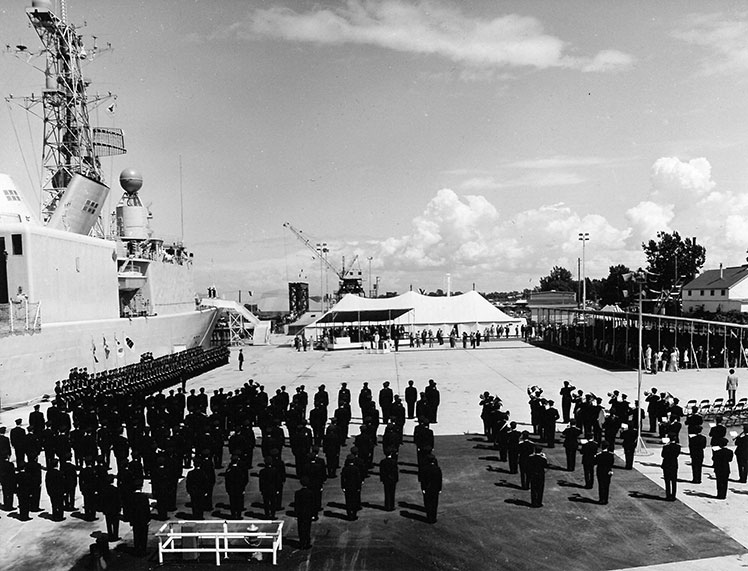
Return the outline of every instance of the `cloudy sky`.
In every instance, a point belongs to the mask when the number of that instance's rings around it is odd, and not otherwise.
[[[168,237],[183,236],[198,257],[197,286],[214,285],[230,297],[245,289],[259,294],[285,291],[288,280],[308,279],[313,295],[320,290],[320,264],[283,225],[287,220],[315,242],[327,242],[334,265],[358,255],[365,278],[379,276],[382,291],[443,288],[450,273],[453,289],[489,291],[531,288],[557,264],[575,272],[581,252],[580,232],[587,232],[586,275],[603,278],[612,264],[642,265],[641,243],[662,229],[696,237],[707,249],[707,266],[743,264],[748,244],[748,10],[742,2],[470,1],[305,2],[281,0],[177,0],[105,2],[70,0],[68,20],[87,24],[81,33],[115,49],[96,57],[86,71],[97,91],[118,93],[115,112],[93,111],[93,122],[124,128],[129,152],[109,163],[110,181],[127,165],[144,173],[143,201],[152,202],[155,230]],[[40,128],[14,108],[0,114],[0,166],[33,201]],[[9,0],[0,6],[0,33],[7,43],[37,46],[35,33],[25,25],[25,1]],[[0,59],[3,91],[16,95],[40,89],[40,75],[6,53]],[[185,228],[180,228],[180,155]]]

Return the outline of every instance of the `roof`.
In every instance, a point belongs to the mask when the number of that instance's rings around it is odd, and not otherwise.
[[[494,306],[477,292],[473,291],[454,296],[430,297],[411,291],[401,295],[388,298],[364,298],[351,294],[345,295],[318,323],[334,322],[385,321],[394,320],[412,311],[412,317],[407,318],[409,323],[417,324],[502,323],[514,323],[522,321],[510,316]],[[330,318],[330,314],[338,314]]]
[[[714,289],[727,289],[731,288],[748,276],[748,265],[742,265],[743,266],[721,268],[723,269],[706,270],[693,280],[683,286],[683,290]]]
[[[333,309],[317,321],[317,323],[344,323],[367,322],[392,321],[403,315],[412,309],[403,308],[401,309],[377,309],[354,311],[338,311]]]

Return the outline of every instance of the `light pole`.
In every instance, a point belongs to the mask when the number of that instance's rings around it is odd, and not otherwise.
[[[320,308],[323,313],[324,311],[324,273],[323,275],[324,267],[324,263],[323,256],[329,251],[326,243],[317,243],[316,248],[320,262]]]
[[[637,379],[637,405],[636,409],[638,438],[637,439],[636,453],[640,455],[649,455],[641,435],[642,425],[642,404],[641,399],[643,366],[642,368],[643,348],[642,332],[643,326],[642,307],[643,287],[646,282],[646,273],[640,268],[632,274],[633,279],[638,285],[638,356]]]
[[[371,298],[372,296],[372,280],[371,282],[372,274],[372,270],[371,268],[373,257],[368,257],[368,266],[369,274],[368,278],[369,290],[368,297]]]
[[[579,238],[578,238],[582,243],[582,310],[586,310],[586,284],[585,261],[585,245],[589,238],[589,233],[585,232],[578,234]]]

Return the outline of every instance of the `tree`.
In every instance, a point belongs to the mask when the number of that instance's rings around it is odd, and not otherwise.
[[[695,238],[686,238],[684,241],[676,230],[671,234],[662,231],[657,233],[657,241],[651,240],[647,243],[641,243],[648,262],[647,270],[650,274],[650,286],[654,289],[665,292],[671,290],[677,285],[682,285],[694,279],[704,265],[706,252],[704,247],[697,244]]]
[[[540,291],[550,291],[554,290],[559,291],[576,291],[577,287],[577,282],[573,279],[570,271],[560,266],[554,266],[549,275],[541,278],[540,281]]]
[[[623,291],[631,288],[629,284],[628,288],[624,280],[623,275],[632,272],[627,266],[620,264],[609,267],[609,276],[603,279],[600,292],[600,302],[601,306],[612,304],[623,304],[628,301]]]

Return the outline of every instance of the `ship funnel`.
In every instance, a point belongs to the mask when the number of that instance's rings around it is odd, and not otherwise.
[[[76,173],[73,177],[58,203],[57,207],[50,219],[48,227],[85,235],[89,234],[99,217],[109,192],[109,188],[103,184]]]

